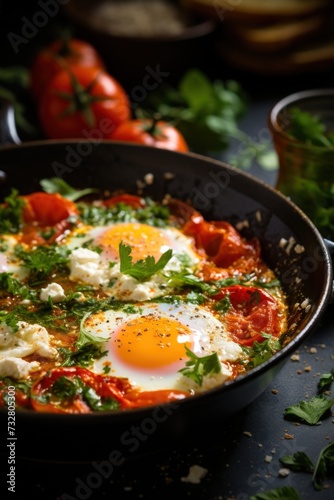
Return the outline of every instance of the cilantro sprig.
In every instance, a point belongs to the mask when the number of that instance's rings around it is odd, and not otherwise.
[[[147,280],[162,270],[167,264],[172,257],[172,250],[170,249],[162,254],[157,262],[153,256],[148,256],[144,259],[141,259],[134,263],[131,254],[132,250],[131,247],[120,242],[119,247],[120,265],[120,269],[121,273],[132,276],[134,278],[139,281],[143,281]]]
[[[216,352],[206,356],[199,357],[194,353],[186,346],[185,346],[187,357],[188,355],[189,359],[186,363],[184,368],[180,369],[179,372],[180,373],[194,381],[201,386],[203,382],[204,377],[215,373],[218,374],[221,370],[221,364],[219,360],[218,356]]]

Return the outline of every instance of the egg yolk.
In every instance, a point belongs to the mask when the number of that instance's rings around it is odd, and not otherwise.
[[[157,261],[170,244],[169,238],[158,228],[149,226],[145,224],[135,223],[124,223],[112,227],[108,229],[95,240],[97,245],[101,246],[111,260],[118,260],[119,252],[119,246],[120,242],[130,246],[132,250],[131,255],[135,262],[148,256],[154,256]]]
[[[184,360],[186,356],[185,350],[185,346],[192,350],[191,329],[181,323],[175,319],[166,317],[151,314],[135,318],[121,325],[114,333],[112,337],[112,349],[114,353],[120,360],[129,365],[148,370],[160,368],[171,368],[175,369],[175,363],[180,364],[181,368],[184,364]]]

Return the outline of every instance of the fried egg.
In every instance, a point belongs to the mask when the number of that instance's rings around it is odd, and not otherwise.
[[[194,268],[200,260],[193,248],[193,241],[176,228],[172,227],[164,228],[159,228],[135,222],[130,223],[120,223],[107,226],[79,228],[67,238],[65,245],[72,251],[70,257],[70,280],[102,288],[116,300],[129,301],[143,301],[163,295],[166,291],[166,280],[159,274],[152,276],[150,280],[139,282],[134,278],[120,272],[119,257],[119,246],[121,242],[131,247],[131,255],[133,264],[139,260],[144,260],[149,256],[153,256],[157,262],[162,254],[171,248],[174,254],[165,267],[163,271],[180,271],[186,260],[188,267]]]
[[[221,363],[221,373],[216,376],[213,385],[224,382],[232,373],[228,363],[239,360],[243,355],[241,348],[234,342],[229,339],[224,326],[212,313],[196,305],[184,303],[177,304],[157,303],[152,302],[138,305],[130,309],[125,308],[119,311],[110,310],[91,315],[86,321],[84,327],[88,333],[105,338],[106,342],[102,346],[102,350],[108,352],[105,356],[95,362],[94,371],[103,373],[106,366],[110,368],[110,375],[128,378],[133,386],[142,390],[176,389],[188,391],[198,391],[202,389],[178,371],[186,366],[188,358],[186,354],[186,347],[200,357],[209,355],[216,352]],[[208,388],[206,383],[203,387]]]

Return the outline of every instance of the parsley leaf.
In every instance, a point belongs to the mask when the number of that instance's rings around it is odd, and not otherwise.
[[[270,490],[252,495],[249,500],[300,500],[300,497],[297,491],[293,487],[288,486],[284,487],[278,488]]]
[[[261,336],[267,339],[262,342],[255,341],[252,347],[242,346],[242,348],[246,353],[248,358],[250,358],[248,365],[249,368],[254,368],[258,366],[266,361],[272,357],[274,353],[280,350],[281,346],[279,341],[275,339],[270,335],[263,332]]]
[[[330,444],[323,448],[320,453],[316,464],[312,479],[313,485],[316,490],[322,490],[322,483],[329,474],[330,471],[334,472],[334,443],[330,443]]]
[[[284,456],[280,458],[280,462],[291,470],[312,473],[312,481],[313,485],[316,490],[323,490],[323,482],[330,473],[334,471],[334,443],[330,443],[320,451],[317,461],[315,466],[306,453],[302,452],[297,452],[292,455]]]
[[[334,368],[330,373],[322,374],[319,380],[318,384],[318,388],[319,392],[325,391],[325,390],[329,389],[330,386],[334,380]]]
[[[195,381],[198,385],[202,385],[204,376],[209,375],[215,373],[220,373],[221,369],[221,364],[219,360],[218,356],[216,352],[210,355],[202,357],[199,357],[194,353],[186,346],[185,346],[187,357],[188,355],[189,359],[186,364],[185,368],[179,370],[178,372],[191,379]]]
[[[43,179],[39,182],[44,191],[48,193],[58,193],[64,197],[72,201],[75,201],[80,198],[89,194],[95,193],[100,190],[92,188],[88,188],[81,190],[77,190],[72,187],[65,181],[61,178],[57,177],[47,179]]]
[[[295,471],[312,472],[314,471],[314,465],[308,455],[304,452],[296,452],[293,454],[284,456],[279,459],[281,463],[290,469]]]
[[[78,338],[75,344],[76,348],[81,348],[86,345],[89,344],[97,344],[102,343],[107,341],[109,337],[108,338],[99,336],[89,332],[84,328],[84,325],[87,319],[90,315],[92,313],[88,312],[90,313],[85,314],[80,323],[80,330]]]
[[[25,202],[22,197],[18,196],[18,191],[12,188],[11,194],[4,199],[4,204],[0,205],[0,233],[7,233],[16,234],[19,232],[22,222],[22,213]]]
[[[293,405],[285,409],[284,416],[292,415],[297,417],[302,420],[311,425],[317,424],[321,418],[331,407],[334,403],[334,399],[328,399],[323,395],[313,397],[310,401],[301,401],[299,404]]]
[[[121,273],[132,276],[139,281],[144,281],[148,279],[155,274],[162,270],[168,263],[172,256],[172,250],[170,249],[163,253],[156,263],[154,256],[148,256],[144,259],[140,259],[135,263],[133,263],[131,255],[131,246],[125,245],[121,242],[119,245],[120,267]]]

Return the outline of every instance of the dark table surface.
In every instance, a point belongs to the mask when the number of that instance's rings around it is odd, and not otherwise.
[[[296,489],[303,500],[328,500],[334,498],[334,483],[332,479],[326,480],[322,491],[316,491],[313,486],[311,473],[291,472],[286,478],[280,475],[280,457],[299,451],[305,451],[315,463],[322,448],[333,441],[334,419],[333,415],[326,416],[319,425],[296,424],[283,418],[285,408],[301,401],[309,399],[317,394],[317,383],[321,374],[330,372],[334,367],[334,307],[330,305],[317,328],[298,350],[299,361],[288,360],[276,378],[255,402],[229,419],[221,422],[214,421],[212,425],[195,427],[190,436],[187,432],[177,445],[165,446],[160,450],[149,453],[139,448],[136,456],[129,456],[124,463],[116,467],[104,477],[98,476],[92,462],[78,463],[59,463],[34,461],[17,457],[16,470],[16,494],[8,492],[5,483],[6,464],[1,469],[2,481],[0,498],[28,498],[51,500],[62,499],[144,499],[187,498],[211,500],[247,500],[254,494],[289,485]],[[239,126],[255,138],[267,131],[267,117],[272,105],[280,98],[294,91],[308,88],[333,86],[333,70],[287,78],[260,78],[255,75],[246,75],[232,69],[214,66],[207,60],[207,71],[214,76],[233,77],[240,80],[251,96],[248,112]],[[249,172],[274,185],[277,173],[264,171],[255,163]],[[189,470],[194,465],[202,467],[206,473],[197,484],[187,481]],[[9,53],[3,55],[3,64],[13,64]],[[225,161],[229,158],[230,150],[219,157]],[[7,26],[3,35],[9,32]],[[21,58],[27,57],[23,51]]]

